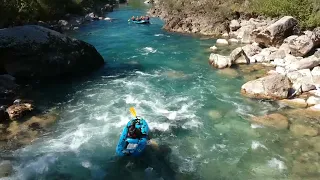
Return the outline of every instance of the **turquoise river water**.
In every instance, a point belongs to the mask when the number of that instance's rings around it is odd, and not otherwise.
[[[279,108],[266,102],[254,101],[241,96],[240,87],[245,81],[241,78],[230,78],[220,74],[208,64],[209,48],[216,40],[165,32],[160,28],[164,25],[160,19],[152,18],[149,25],[130,24],[127,20],[132,16],[145,15],[148,6],[139,1],[122,6],[107,15],[114,21],[96,21],[82,26],[68,35],[88,42],[95,46],[105,59],[107,65],[89,76],[72,82],[58,84],[46,87],[39,91],[40,106],[50,106],[59,112],[59,119],[51,130],[29,145],[12,153],[15,158],[14,165],[15,173],[8,179],[97,179],[120,180],[125,179],[138,180],[142,179],[187,180],[196,179],[201,180],[289,179],[291,170],[291,157],[283,151],[283,138],[288,132],[276,131],[252,124],[247,120],[250,115],[264,114]],[[133,105],[139,115],[147,120],[152,131],[152,138],[159,146],[148,149],[141,158],[120,158],[116,156],[115,149],[122,129],[131,117],[129,109]]]

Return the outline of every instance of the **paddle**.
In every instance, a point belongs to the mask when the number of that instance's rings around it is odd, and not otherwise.
[[[137,118],[135,119],[138,119],[136,113],[135,109],[133,108],[135,107],[131,107],[130,110],[131,114],[135,117]]]

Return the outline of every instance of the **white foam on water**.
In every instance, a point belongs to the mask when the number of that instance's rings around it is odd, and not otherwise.
[[[161,123],[151,122],[149,123],[148,123],[150,130],[156,130],[154,129],[161,131],[169,131],[171,126],[174,126],[169,123]]]
[[[51,154],[47,154],[38,158],[36,158],[32,161],[26,164],[21,164],[17,167],[15,168],[17,171],[17,175],[16,173],[13,177],[13,179],[27,179],[31,176],[35,174],[43,174],[49,171],[50,165],[54,164],[58,158]]]
[[[253,129],[260,128],[264,128],[264,126],[257,124],[251,124],[251,128]]]
[[[257,141],[252,141],[251,148],[254,150],[259,148],[260,147],[267,150],[267,149],[264,145]]]
[[[141,54],[144,55],[148,55],[150,53],[156,53],[157,51],[158,50],[151,48],[153,47],[145,47],[142,49],[144,53]]]
[[[285,170],[286,169],[288,168],[286,167],[284,162],[275,158],[272,158],[272,159],[268,161],[268,166],[272,168],[275,168],[281,171]]]
[[[160,36],[164,36],[164,34],[156,34],[153,36],[159,37]]]
[[[81,165],[86,168],[90,168],[92,166],[90,162],[88,161],[84,161],[80,163],[82,164]]]

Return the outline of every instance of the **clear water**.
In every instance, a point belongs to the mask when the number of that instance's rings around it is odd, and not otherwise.
[[[60,114],[58,121],[49,132],[30,145],[13,153],[15,159],[14,163],[15,173],[10,179],[129,179],[135,180],[146,179],[197,179],[201,180],[224,179],[287,179],[290,172],[290,157],[283,152],[282,141],[287,132],[274,131],[249,124],[247,119],[252,114],[263,114],[277,108],[268,103],[249,100],[242,97],[239,91],[244,81],[240,78],[230,78],[222,75],[208,65],[209,47],[215,44],[214,40],[165,32],[161,28],[164,22],[152,17],[150,25],[129,24],[127,20],[133,15],[144,15],[147,7],[139,1],[127,6],[123,6],[108,14],[114,21],[97,21],[83,26],[69,35],[93,44],[102,55],[107,63],[102,69],[88,77],[65,83],[48,85],[37,92],[38,106],[55,108]],[[131,117],[129,110],[131,106],[135,107],[139,116],[144,117],[151,127],[153,140],[158,143],[158,148],[148,148],[142,158],[118,158],[115,153],[117,142],[123,127]]]

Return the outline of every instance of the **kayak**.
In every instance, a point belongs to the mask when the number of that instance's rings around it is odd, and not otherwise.
[[[149,20],[145,20],[135,21],[137,20],[133,21],[131,20],[133,23],[138,24],[149,24],[150,23]]]
[[[149,129],[147,122],[143,119],[131,119],[124,128],[120,137],[116,150],[117,155],[120,156],[137,156],[141,155],[147,145],[148,141]],[[135,123],[135,127],[141,131],[141,137],[137,138],[128,137],[128,131],[130,126]]]

